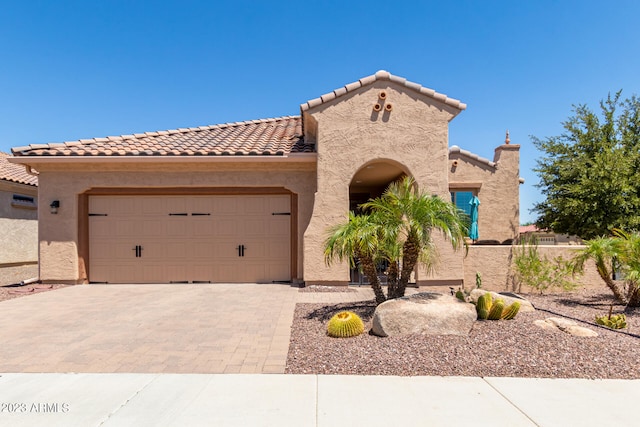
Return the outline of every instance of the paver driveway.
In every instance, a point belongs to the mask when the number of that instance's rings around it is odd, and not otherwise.
[[[2,302],[0,308],[0,372],[59,372],[202,373],[284,373],[295,302],[333,302],[373,298],[369,289],[361,289],[352,293],[298,293],[298,289],[285,285],[245,284],[213,284],[209,285],[93,285],[75,286]]]

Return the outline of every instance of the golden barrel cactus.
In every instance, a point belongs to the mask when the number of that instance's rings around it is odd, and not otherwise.
[[[340,338],[353,337],[359,335],[364,332],[364,323],[358,315],[350,311],[343,311],[334,315],[329,321],[327,327],[328,336]]]

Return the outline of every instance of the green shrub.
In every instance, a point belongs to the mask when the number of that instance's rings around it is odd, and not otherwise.
[[[549,259],[545,256],[540,256],[538,252],[538,247],[535,239],[530,239],[521,241],[520,246],[515,248],[514,252],[512,270],[514,274],[515,282],[514,290],[521,292],[521,286],[524,285],[537,290],[542,294],[549,288],[561,288],[564,290],[570,290],[574,289],[579,285],[572,281],[574,269],[570,261],[566,261],[560,256]]]
[[[620,314],[612,315],[612,311],[613,307],[611,305],[608,315],[598,316],[594,317],[597,324],[607,327],[611,329],[622,329],[627,328],[626,318],[625,314]]]

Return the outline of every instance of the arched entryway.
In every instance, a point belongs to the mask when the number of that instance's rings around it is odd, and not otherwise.
[[[380,197],[390,184],[403,178],[409,175],[408,171],[400,164],[394,161],[388,160],[377,160],[369,162],[361,167],[354,175],[349,186],[349,209],[357,213],[360,211],[360,205],[373,198]],[[350,284],[358,284],[356,285],[368,284],[368,279],[356,267],[350,269]],[[382,274],[385,269],[385,265],[380,265],[378,269],[382,284],[386,282],[386,277]]]

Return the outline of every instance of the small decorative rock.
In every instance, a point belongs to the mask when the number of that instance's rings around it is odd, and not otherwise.
[[[534,321],[535,325],[544,329],[552,331],[561,331],[574,336],[587,337],[595,337],[599,335],[596,332],[588,328],[579,326],[575,321],[561,318],[557,318],[548,318],[544,320],[538,320]]]
[[[470,294],[470,299],[475,303],[477,302],[478,298],[488,292],[492,295],[492,300],[503,299],[505,306],[510,306],[513,302],[517,301],[521,304],[519,312],[534,312],[535,310],[531,302],[520,296],[519,295],[510,293],[506,294],[497,293],[492,291],[488,291],[480,289],[473,289]]]
[[[372,322],[372,332],[376,335],[384,337],[412,334],[441,335],[468,335],[477,317],[475,309],[473,305],[462,301],[450,295],[435,293],[424,292],[384,302],[376,308]]]

